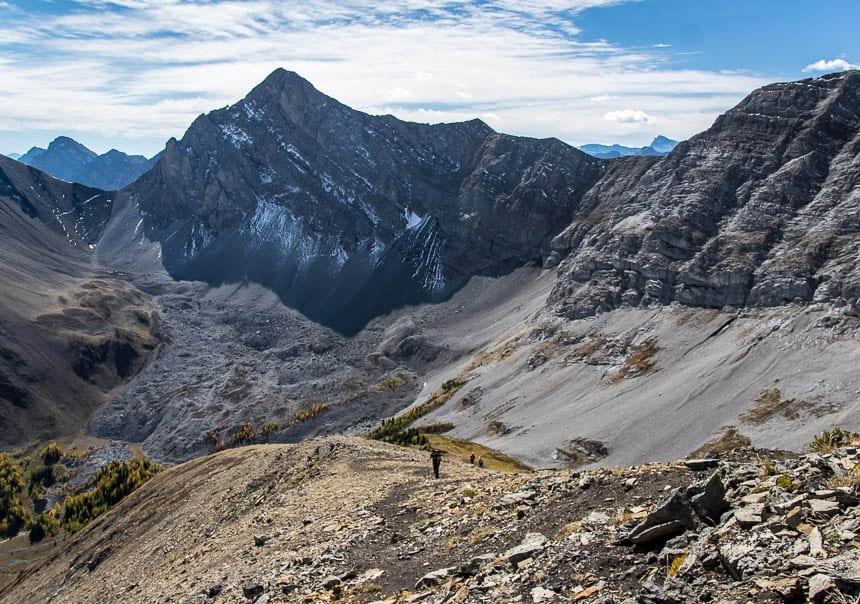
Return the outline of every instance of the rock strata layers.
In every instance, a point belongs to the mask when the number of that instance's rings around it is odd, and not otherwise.
[[[642,306],[675,302],[693,306],[775,306],[798,302],[827,301],[851,307],[860,295],[860,275],[854,261],[860,251],[860,212],[860,72],[849,72],[791,83],[770,85],[756,91],[718,119],[710,129],[682,143],[664,158],[629,158],[616,162],[584,197],[570,226],[553,240],[550,265],[561,261],[558,283],[549,301],[556,313],[572,318],[583,317],[623,305]]]

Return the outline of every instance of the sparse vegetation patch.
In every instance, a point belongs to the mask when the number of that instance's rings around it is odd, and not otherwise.
[[[640,344],[633,346],[629,355],[619,369],[609,376],[609,381],[613,383],[625,379],[633,378],[648,374],[654,370],[655,364],[654,358],[661,349],[657,344],[657,340],[653,338],[649,338]]]
[[[853,441],[860,439],[860,437],[857,433],[849,432],[837,427],[830,430],[823,431],[820,435],[816,436],[810,445],[811,450],[823,453],[831,451],[839,447],[847,445]]]
[[[403,445],[426,445],[426,440],[422,441],[409,427],[417,420],[443,405],[453,397],[455,393],[469,381],[461,375],[443,383],[440,389],[425,402],[400,415],[383,421],[381,425],[366,434],[367,438]],[[416,430],[420,433],[421,429]]]
[[[749,438],[739,433],[736,426],[726,426],[721,434],[708,441],[690,454],[690,457],[700,457],[712,453],[722,454],[739,448],[748,447],[752,444]]]

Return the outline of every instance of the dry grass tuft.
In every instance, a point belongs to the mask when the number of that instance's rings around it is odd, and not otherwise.
[[[749,447],[752,444],[749,438],[739,433],[736,426],[726,426],[720,435],[708,441],[690,454],[690,458],[700,457],[710,453],[723,454],[739,448]]]

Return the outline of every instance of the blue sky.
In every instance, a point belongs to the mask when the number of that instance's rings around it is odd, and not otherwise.
[[[715,117],[760,85],[859,67],[860,43],[854,29],[860,21],[860,1],[824,0],[814,3],[797,0],[468,0],[305,0],[300,3],[271,0],[0,0],[0,153],[21,152],[34,145],[44,146],[59,134],[72,136],[99,153],[115,147],[128,152],[154,155],[171,135],[179,138],[197,114],[235,102],[276,67],[292,69],[310,80],[317,88],[360,110],[425,122],[454,121],[479,117],[500,131],[529,136],[555,136],[573,144],[600,142],[642,145],[659,133],[682,139],[708,127]]]

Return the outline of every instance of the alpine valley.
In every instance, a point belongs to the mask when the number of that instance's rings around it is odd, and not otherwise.
[[[763,447],[797,447],[825,425],[860,426],[860,376],[856,376],[860,245],[860,73],[850,72],[762,88],[664,157],[593,158],[555,139],[537,140],[499,134],[480,121],[426,126],[350,110],[290,71],[277,70],[237,104],[198,117],[181,140],[170,140],[150,171],[115,194],[61,182],[7,158],[2,160],[4,272],[1,436],[8,446],[68,434],[87,424],[93,435],[138,444],[153,458],[174,463],[206,452],[205,433],[226,433],[245,421],[283,420],[318,402],[326,411],[273,436],[288,441],[329,432],[359,433],[406,408],[426,402],[452,379],[457,391],[421,421],[452,423],[454,436],[490,445],[537,467],[564,465],[581,442],[597,442],[605,464],[682,456],[729,429]],[[30,332],[61,344],[36,345]]]
[[[538,140],[497,133],[482,121],[429,125],[357,112],[322,93],[296,74],[279,68],[238,103],[197,117],[181,140],[170,139],[149,170],[119,190],[104,191],[54,178],[32,166],[0,156],[0,334],[0,443],[5,449],[53,440],[94,439],[104,460],[129,458],[133,451],[165,464],[183,463],[234,442],[251,442],[243,427],[267,428],[265,441],[289,443],[340,433],[321,445],[243,450],[185,464],[159,477],[163,506],[140,490],[135,513],[157,515],[182,498],[178,472],[197,478],[249,464],[297,458],[293,468],[327,467],[332,449],[343,452],[341,474],[371,459],[402,460],[397,480],[410,485],[413,454],[350,437],[370,433],[383,440],[481,448],[515,466],[550,469],[625,466],[741,447],[799,450],[825,428],[860,428],[860,71],[761,87],[694,138],[645,154],[602,160],[555,139]],[[74,591],[112,550],[86,530],[71,546],[85,549],[37,601]],[[163,601],[172,588],[151,591],[112,583],[90,601]],[[366,486],[384,522],[399,522],[378,488]],[[521,488],[555,494],[552,480]],[[264,471],[255,465],[230,484]],[[790,468],[805,476],[815,462]],[[249,520],[266,527],[266,511]]]

